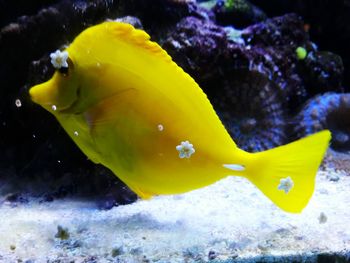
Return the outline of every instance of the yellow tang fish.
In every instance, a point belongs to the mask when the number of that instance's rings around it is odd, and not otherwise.
[[[141,197],[147,199],[154,195],[181,193],[206,186],[230,175],[246,177],[279,207],[288,212],[300,212],[307,204],[314,190],[315,176],[329,143],[331,135],[329,131],[323,131],[292,143],[259,153],[248,153],[238,148],[224,127],[206,96],[194,80],[172,61],[171,57],[156,43],[151,41],[148,34],[128,24],[116,22],[105,22],[84,30],[65,51],[51,54],[52,63],[58,69],[50,80],[30,89],[31,98],[54,115],[69,135],[80,148],[93,162],[102,164],[111,170],[135,192]]]

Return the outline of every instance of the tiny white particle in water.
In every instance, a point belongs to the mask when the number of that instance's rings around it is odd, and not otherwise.
[[[163,125],[160,124],[157,126],[159,131],[163,131],[164,129]]]
[[[188,141],[184,141],[180,143],[182,144],[176,146],[176,150],[179,151],[179,158],[190,158],[193,153],[195,153],[195,150],[192,144]]]
[[[293,188],[294,184],[293,180],[289,177],[285,178],[280,179],[280,183],[278,187],[278,190],[283,190],[287,195],[292,188]]]
[[[76,131],[74,131],[74,135],[77,136],[80,134]]]
[[[21,107],[22,105],[20,100],[18,99],[16,99],[15,104],[17,107]]]
[[[320,224],[323,224],[327,222],[327,217],[324,212],[321,212],[318,218]]]
[[[34,134],[31,136],[34,138],[36,138],[36,135]]]
[[[52,105],[52,110],[54,111],[58,110],[57,109],[56,105]]]
[[[61,163],[61,161],[59,160],[56,161],[59,163]]]

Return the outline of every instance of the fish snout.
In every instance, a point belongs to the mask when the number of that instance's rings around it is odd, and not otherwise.
[[[56,104],[55,102],[56,98],[57,92],[54,86],[49,82],[44,82],[46,83],[39,84],[34,86],[29,89],[29,94],[32,101],[40,105],[45,108],[49,108]]]

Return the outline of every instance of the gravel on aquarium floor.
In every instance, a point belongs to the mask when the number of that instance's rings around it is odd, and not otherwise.
[[[319,262],[337,262],[326,260],[333,257],[340,257],[345,260],[350,260],[350,194],[350,175],[340,169],[335,169],[328,164],[318,173],[315,193],[309,204],[301,214],[290,214],[282,211],[275,206],[246,179],[237,177],[232,177],[222,180],[211,186],[180,195],[154,197],[153,199],[117,207],[107,211],[99,210],[92,201],[67,199],[41,203],[33,201],[13,207],[7,202],[2,202],[0,209],[0,262],[77,262],[192,262],[196,261],[227,262]]]

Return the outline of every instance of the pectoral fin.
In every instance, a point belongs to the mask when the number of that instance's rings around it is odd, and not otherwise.
[[[125,101],[126,98],[135,94],[136,90],[137,89],[129,88],[117,92],[112,95],[105,98],[101,100],[95,105],[89,108],[84,114],[87,123],[90,128],[90,131],[93,133],[96,128],[108,124],[112,123],[116,120],[120,110],[122,107],[126,108]]]

